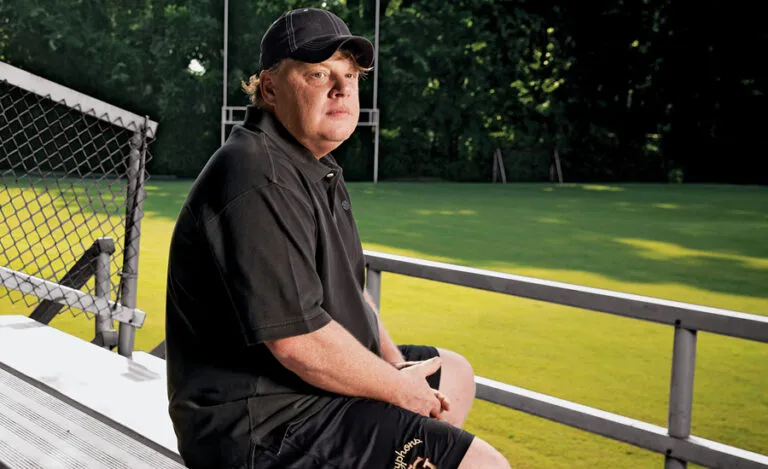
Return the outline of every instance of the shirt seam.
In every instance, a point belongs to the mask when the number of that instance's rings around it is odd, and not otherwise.
[[[318,311],[310,315],[304,315],[302,312],[302,317],[300,318],[287,321],[273,323],[262,326],[258,328],[253,329],[254,332],[267,329],[272,329],[285,326],[301,323],[317,318],[317,317],[328,313],[319,306],[312,308],[318,310]]]

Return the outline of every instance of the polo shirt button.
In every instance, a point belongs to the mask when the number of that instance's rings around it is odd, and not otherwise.
[[[328,173],[326,176],[326,178],[330,178],[329,179],[333,177],[335,174],[332,172]]]
[[[343,209],[346,211],[349,211],[351,207],[349,201],[347,200],[343,200],[341,204]]]

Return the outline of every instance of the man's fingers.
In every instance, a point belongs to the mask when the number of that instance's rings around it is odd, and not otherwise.
[[[424,361],[412,366],[411,368],[418,368],[421,374],[425,377],[430,375],[436,372],[440,368],[441,364],[441,360],[439,356],[438,357],[434,357],[428,360]]]
[[[441,403],[442,411],[450,411],[450,407],[451,407],[450,401],[447,396],[446,396],[438,390],[434,390],[435,396],[439,399]]]
[[[435,396],[436,398],[435,402],[435,406],[431,409],[428,416],[431,417],[439,419],[440,418],[442,413],[443,413],[442,402],[439,398],[440,397]]]
[[[406,362],[401,362],[393,363],[394,367],[399,370],[421,363],[420,361],[404,361]]]

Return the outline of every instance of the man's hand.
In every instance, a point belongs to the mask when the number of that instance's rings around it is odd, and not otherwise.
[[[356,396],[384,401],[428,417],[443,418],[442,412],[448,408],[447,399],[429,386],[426,377],[437,371],[441,365],[440,357],[421,362],[412,362],[400,371],[366,348],[335,320],[326,325],[310,333],[264,342],[267,347],[281,364],[308,383],[321,389],[348,396]]]
[[[441,409],[440,414],[432,416],[438,419],[443,419],[443,412],[450,411],[450,407],[451,407],[449,399],[443,394],[438,390],[432,389],[435,395],[439,400],[441,404]]]
[[[441,404],[441,411],[439,415],[430,415],[435,418],[441,419],[442,413],[450,410],[450,400],[443,394],[438,390],[432,388],[433,393],[437,397]],[[391,364],[397,369],[400,370],[420,364],[425,363],[424,361],[404,361]],[[425,377],[430,375],[432,373],[428,373]]]
[[[444,410],[448,410],[450,404],[445,396],[438,391],[430,388],[425,378],[439,369],[441,364],[440,357],[435,357],[429,360],[417,362],[402,362],[409,365],[399,368],[407,379],[406,384],[401,391],[399,406],[424,416],[428,417],[439,418]]]
[[[422,361],[403,361],[399,362],[392,363],[392,364],[396,369],[401,370],[408,367],[422,363],[424,362]]]

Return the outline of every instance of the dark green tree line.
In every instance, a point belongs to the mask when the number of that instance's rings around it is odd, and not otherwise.
[[[753,5],[712,2],[693,4],[668,0],[601,0],[596,2],[504,0],[459,0],[451,3],[422,0],[382,0],[379,79],[379,106],[381,113],[380,175],[383,179],[424,177],[466,181],[489,181],[494,149],[503,149],[509,177],[514,180],[546,180],[556,146],[562,159],[566,181],[665,181],[682,177],[686,181],[768,183],[768,166],[762,157],[766,78],[761,62],[768,36]],[[49,0],[0,0],[0,57],[11,64],[160,122],[151,172],[194,177],[219,143],[223,49],[223,2],[219,0],[77,0],[65,3]],[[375,10],[373,0],[249,1],[230,0],[228,104],[246,105],[239,81],[258,71],[259,40],[271,21],[287,9],[305,6],[328,8],[344,18],[354,32],[373,38]],[[363,126],[337,152],[349,179],[371,179],[374,133]],[[362,107],[371,107],[373,79],[369,75],[361,85]],[[203,71],[188,68],[193,58],[202,65]]]

